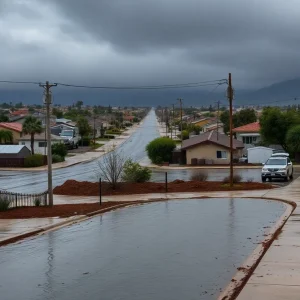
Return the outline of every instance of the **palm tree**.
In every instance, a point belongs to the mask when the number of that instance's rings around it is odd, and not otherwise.
[[[7,142],[12,143],[13,139],[13,133],[11,131],[7,130],[0,130],[0,143],[2,143],[2,140],[5,145]]]
[[[25,119],[23,126],[23,133],[25,134],[29,134],[31,137],[31,151],[33,155],[34,153],[34,138],[35,134],[39,134],[43,132],[43,129],[42,124],[40,120],[33,116],[27,116]]]

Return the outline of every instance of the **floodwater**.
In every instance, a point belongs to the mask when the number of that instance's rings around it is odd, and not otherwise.
[[[279,202],[249,199],[202,199],[161,202],[130,207],[107,213],[84,222],[52,232],[36,238],[0,248],[0,300],[38,300],[42,299],[53,300],[99,300],[172,300],[181,299],[196,300],[216,299],[220,292],[230,281],[237,269],[263,239],[264,227],[272,227],[285,210],[285,205]]]

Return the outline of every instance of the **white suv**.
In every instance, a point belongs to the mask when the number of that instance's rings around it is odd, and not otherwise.
[[[291,161],[289,157],[283,156],[276,156],[274,157],[270,157],[264,165],[262,169],[261,178],[262,176],[262,180],[264,183],[268,177],[269,181],[270,181],[274,178],[282,178],[286,181],[293,178],[293,166]]]

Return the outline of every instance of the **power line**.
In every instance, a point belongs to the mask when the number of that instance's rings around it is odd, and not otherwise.
[[[58,86],[71,87],[77,88],[96,89],[102,89],[123,90],[149,90],[156,89],[185,88],[202,87],[207,86],[211,86],[225,84],[226,82],[221,80],[217,80],[215,81],[210,81],[194,83],[177,84],[171,85],[167,85],[147,86],[95,86],[81,85],[69,84],[61,83],[57,83]]]
[[[0,83],[4,83],[15,84],[31,84],[38,85],[41,83],[39,82],[23,81],[14,81],[4,80],[0,80]]]

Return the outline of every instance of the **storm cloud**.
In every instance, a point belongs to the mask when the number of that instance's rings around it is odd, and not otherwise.
[[[254,0],[250,1],[234,0],[92,0],[0,0],[0,61],[3,79],[28,80],[48,80],[87,84],[136,85],[181,83],[226,78],[228,72],[232,72],[234,85],[241,88],[261,87],[274,82],[300,77],[300,37],[298,33],[300,25],[300,4],[298,0]]]

